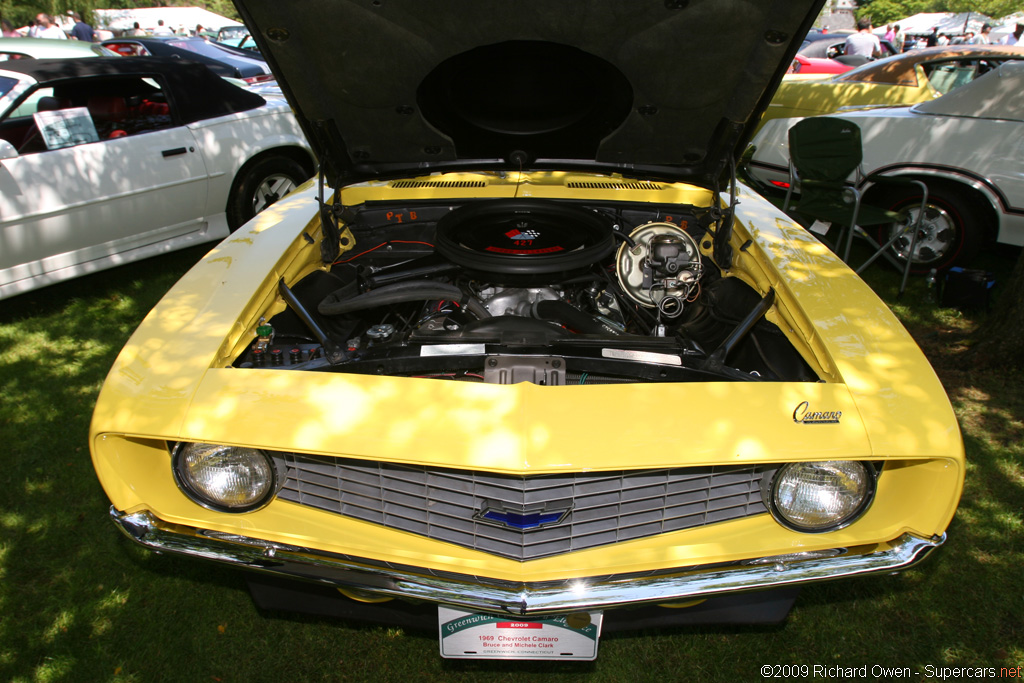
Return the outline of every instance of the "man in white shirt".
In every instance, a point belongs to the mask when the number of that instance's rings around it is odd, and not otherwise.
[[[858,31],[847,38],[845,44],[844,54],[847,56],[863,56],[871,58],[876,58],[881,56],[881,47],[879,38],[871,32],[872,27],[870,18],[863,17],[857,21]]]
[[[67,40],[67,36],[64,31],[54,24],[50,16],[44,13],[39,13],[36,18],[36,30],[32,33],[30,37],[48,39],[62,39]]]
[[[158,25],[153,32],[153,36],[171,36],[175,35],[174,31],[164,25],[164,21],[162,19],[158,21]]]
[[[1022,34],[1024,34],[1024,24],[1020,23],[1017,23],[1014,32],[1004,37],[1000,42],[1002,45],[1017,45],[1020,41]]]

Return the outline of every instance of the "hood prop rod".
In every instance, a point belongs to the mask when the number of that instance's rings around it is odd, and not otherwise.
[[[325,175],[324,167],[321,164],[318,174],[318,194],[317,198],[321,223],[322,240],[321,245],[321,260],[326,264],[331,265],[338,256],[340,249],[340,229],[337,218],[341,208],[338,202],[339,198],[338,190],[334,190],[332,204],[326,204],[324,197]]]
[[[738,343],[747,335],[757,322],[761,320],[774,303],[775,293],[774,288],[769,288],[768,292],[734,329],[720,345],[701,365],[701,369],[714,370],[723,370],[725,360]]]
[[[737,179],[735,163],[730,159],[729,166],[730,172],[729,193],[730,199],[728,208],[718,213],[718,221],[713,238],[715,260],[723,270],[729,270],[732,266],[733,251],[730,242],[736,205],[738,204]],[[719,193],[716,184],[715,191],[715,206],[717,207]]]
[[[335,343],[315,320],[310,313],[285,283],[284,279],[280,278],[278,288],[279,292],[287,304],[307,326],[319,342],[324,350],[324,357],[333,366],[346,360],[345,351]]]

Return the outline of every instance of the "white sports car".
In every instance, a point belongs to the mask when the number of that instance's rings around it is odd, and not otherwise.
[[[220,78],[203,65],[166,58],[109,58],[76,60],[19,60],[6,62],[0,73],[0,300],[56,282],[194,244],[220,239],[313,174],[316,159],[284,98],[257,95]]]
[[[847,112],[831,115],[857,124],[861,128],[864,159],[862,169],[864,176],[876,173],[920,179],[928,185],[928,204],[913,254],[914,270],[940,269],[969,260],[987,240],[1024,246],[1024,176],[1021,159],[1024,155],[1024,62],[1009,62],[938,99],[912,106]],[[751,142],[756,148],[749,166],[750,174],[768,188],[785,188],[789,177],[788,131],[800,118],[769,120]],[[908,219],[915,219],[920,195],[885,193],[878,187],[875,202],[893,209],[907,208]],[[894,255],[903,260],[908,256],[910,235],[893,244]],[[885,225],[875,229],[880,242],[887,241],[896,225]]]

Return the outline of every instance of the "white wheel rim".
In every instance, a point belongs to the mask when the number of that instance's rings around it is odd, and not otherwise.
[[[296,185],[291,178],[283,174],[273,174],[264,179],[256,189],[253,199],[253,205],[254,213],[259,213],[291,191],[295,189]]]
[[[953,248],[956,239],[957,223],[947,211],[934,205],[926,205],[915,243],[912,260],[916,263],[925,263],[940,260]],[[890,238],[911,225],[916,221],[920,207],[907,207],[904,214],[905,218],[898,223],[894,224],[889,234]],[[912,233],[903,234],[891,247],[899,259],[906,260],[909,255]]]

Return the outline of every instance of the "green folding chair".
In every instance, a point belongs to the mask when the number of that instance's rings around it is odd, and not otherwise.
[[[910,257],[904,265],[888,253],[893,244],[909,234],[910,240],[909,255],[913,253],[927,201],[927,186],[919,180],[879,175],[863,176],[861,166],[863,157],[860,128],[852,121],[831,117],[812,117],[801,120],[789,129],[790,176],[783,211],[794,212],[806,217],[828,222],[840,228],[834,249],[838,254],[841,248],[843,261],[849,262],[854,235],[869,242],[875,252],[855,270],[859,274],[880,257],[884,257],[903,272],[899,295],[905,290],[912,265]],[[921,206],[913,223],[908,222],[906,214],[862,202],[864,186],[883,185],[917,185],[921,192]],[[903,224],[884,245],[879,244],[861,227],[886,223]],[[794,188],[799,188],[799,197],[794,200]]]

